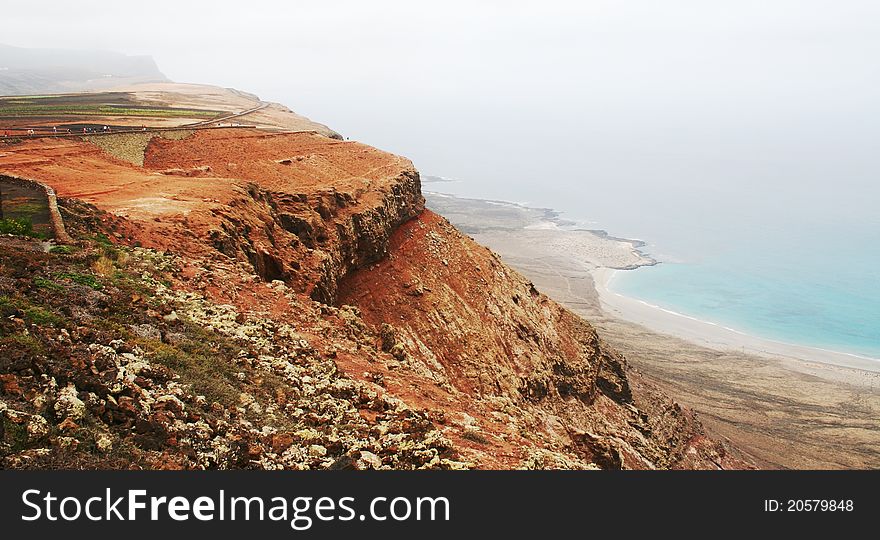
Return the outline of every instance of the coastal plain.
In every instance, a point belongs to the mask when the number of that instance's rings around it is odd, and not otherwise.
[[[729,441],[762,468],[818,469],[877,468],[880,464],[880,363],[849,355],[769,341],[668,311],[613,292],[607,287],[615,272],[657,263],[639,252],[641,242],[612,238],[602,231],[578,230],[549,209],[533,209],[509,203],[455,197],[428,191],[426,195],[428,207],[441,214],[480,243],[499,253],[503,260],[532,280],[538,289],[592,322],[603,339],[624,355],[631,367],[696,412],[714,437]]]

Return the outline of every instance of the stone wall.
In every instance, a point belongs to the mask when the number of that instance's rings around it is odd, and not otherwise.
[[[0,175],[0,201],[2,201],[4,186],[17,186],[38,191],[45,195],[49,214],[49,220],[55,240],[61,243],[69,243],[73,241],[71,237],[67,234],[61,215],[58,208],[56,194],[52,188],[38,181],[10,175]],[[0,204],[0,218],[2,218],[2,204]]]

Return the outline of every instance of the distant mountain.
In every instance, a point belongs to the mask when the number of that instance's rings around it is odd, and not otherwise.
[[[56,93],[103,89],[115,86],[143,82],[160,82],[168,80],[150,56],[129,56],[119,53],[104,51],[81,51],[21,48],[0,44],[0,95],[18,95],[38,93]]]

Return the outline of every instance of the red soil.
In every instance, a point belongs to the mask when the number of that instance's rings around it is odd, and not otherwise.
[[[317,349],[335,355],[338,368],[354,379],[383,381],[385,391],[428,413],[467,459],[484,468],[518,467],[537,452],[550,452],[548,466],[590,466],[642,468],[737,466],[717,443],[707,440],[692,415],[642,383],[633,397],[624,360],[600,342],[591,326],[544,296],[491,253],[424,208],[417,175],[410,161],[355,142],[344,142],[309,133],[269,134],[251,129],[200,131],[181,141],[155,138],[147,146],[143,168],[113,158],[87,141],[37,139],[0,147],[0,171],[39,180],[52,186],[60,196],[84,200],[117,217],[117,240],[188,255],[178,286],[203,292],[216,301],[279,320],[292,321]],[[337,305],[352,304],[361,310],[367,341],[355,350],[330,351],[335,345],[309,317],[324,310],[314,299]],[[294,303],[267,284],[280,279],[298,294]],[[338,313],[323,315],[342,331],[348,325]],[[378,338],[383,332],[393,336],[386,345]],[[249,263],[254,272],[243,271],[241,263]]]

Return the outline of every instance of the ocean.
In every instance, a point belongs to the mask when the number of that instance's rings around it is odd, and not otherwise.
[[[392,38],[383,49],[362,48],[364,56],[339,55],[339,65],[320,55],[343,49],[321,48],[321,54],[300,56],[295,77],[273,79],[279,100],[353,138],[410,158],[422,173],[458,179],[432,189],[466,197],[499,200],[561,211],[562,217],[616,236],[641,239],[662,265],[629,273],[614,281],[620,291],[683,313],[768,338],[880,357],[880,246],[880,122],[877,2],[728,2],[722,11],[713,2],[693,2],[674,8],[655,2],[568,2],[586,9],[563,16],[548,9],[542,26],[538,12],[512,18],[510,28],[436,24],[433,35],[420,25],[412,47],[401,47]],[[322,67],[311,77],[300,75],[309,61]],[[464,40],[456,32],[475,32]]]
[[[611,235],[639,239],[647,243],[641,250],[660,261],[658,265],[618,273],[610,286],[614,291],[675,312],[766,339],[880,359],[880,214],[875,209],[877,188],[844,182],[804,183],[779,182],[759,190],[745,182],[729,183],[725,191],[707,181],[707,189],[695,189],[692,184],[665,183],[661,189],[649,187],[642,196],[631,197],[632,184],[604,185],[598,182],[568,183],[567,197],[559,197],[550,181],[537,190],[507,183],[503,191],[487,182],[449,181],[426,184],[426,189],[460,196],[510,200],[528,206],[553,208],[562,212],[561,217],[585,229],[606,229]]]
[[[880,359],[880,258],[874,244],[875,239],[828,235],[800,243],[785,243],[772,236],[752,238],[753,242],[732,244],[725,252],[711,257],[697,258],[692,262],[670,262],[619,274],[613,283],[613,291],[680,313],[756,336],[793,344],[803,345]]]
[[[454,180],[433,185],[429,189],[463,197],[507,201],[538,208],[552,208],[585,229],[603,229],[613,236],[643,240],[648,254],[662,262],[656,267],[625,273],[611,284],[620,292],[665,308],[764,338],[880,358],[880,108],[861,66],[875,66],[875,60],[854,59],[844,74],[837,60],[805,65],[799,79],[784,70],[758,80],[750,68],[723,74],[725,85],[708,87],[671,84],[662,88],[620,84],[615,71],[605,80],[588,72],[590,85],[554,86],[552,100],[521,90],[457,100],[431,98],[430,87],[411,98],[387,99],[382,108],[364,107],[354,100],[347,108],[316,109],[316,116],[347,135],[411,159],[423,175],[442,175]],[[807,58],[792,41],[792,58]]]

